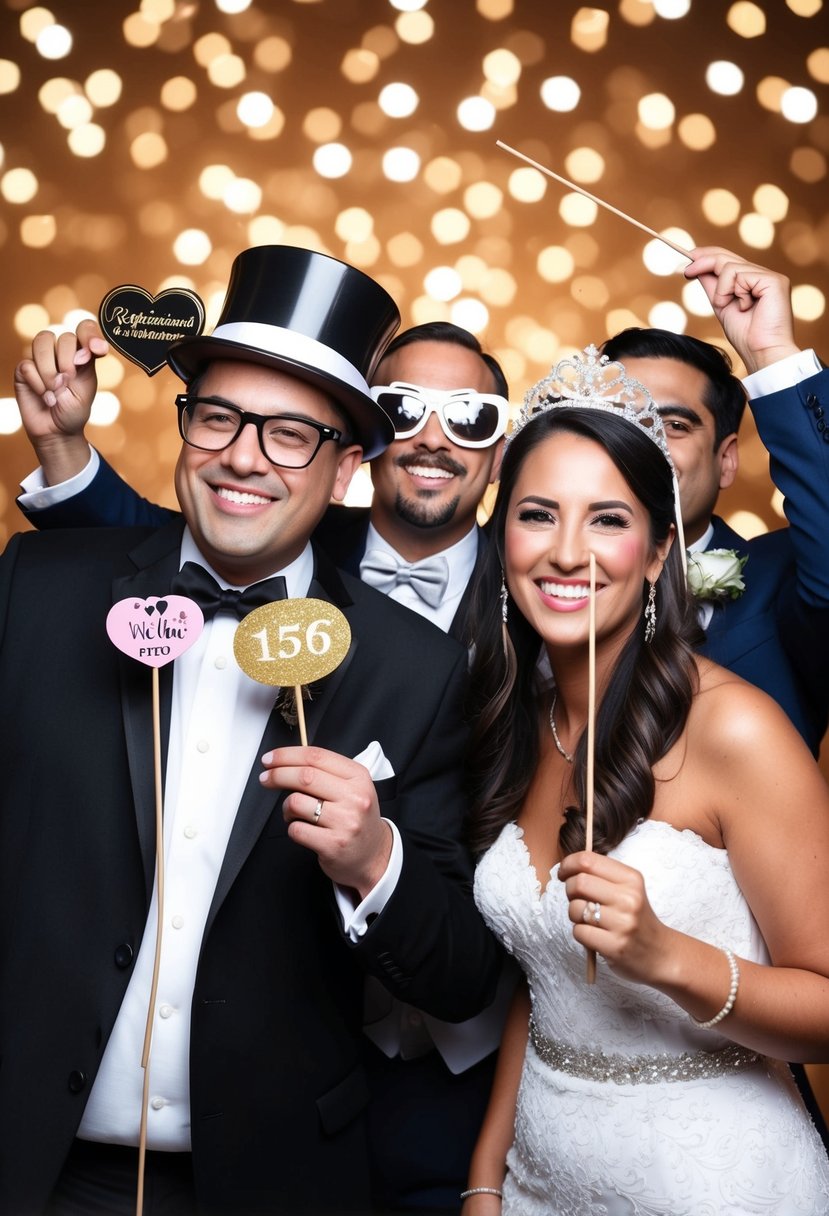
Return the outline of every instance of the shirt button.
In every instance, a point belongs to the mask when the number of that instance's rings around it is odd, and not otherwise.
[[[197,833],[197,829],[194,827],[189,825],[184,828],[184,833],[185,838],[190,839],[196,838]]]
[[[150,1104],[152,1108],[157,1111],[162,1109],[165,1105],[165,1100],[160,1097],[153,1097]]]
[[[220,655],[215,658],[214,663],[215,668],[221,670],[225,669],[227,665],[227,657]]]
[[[171,921],[173,928],[178,929],[183,928],[184,920],[183,916],[179,915],[173,916]]]
[[[196,743],[197,750],[201,753],[206,753],[209,749],[209,741],[202,739]]]
[[[168,1019],[172,1015],[174,1011],[173,1007],[168,1004],[163,1004],[159,1010],[160,1017],[163,1019]]]

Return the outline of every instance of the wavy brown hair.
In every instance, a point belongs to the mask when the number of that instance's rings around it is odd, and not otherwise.
[[[510,599],[508,613],[508,644],[503,641],[499,608],[506,513],[517,477],[531,451],[553,436],[566,431],[594,441],[606,451],[650,517],[651,541],[654,547],[667,538],[675,515],[671,469],[657,446],[644,432],[611,412],[567,407],[538,414],[509,442],[501,470],[500,485],[491,523],[491,542],[472,593],[470,635],[476,641],[469,700],[472,734],[467,764],[472,798],[468,836],[476,852],[492,844],[504,824],[517,817],[536,768],[539,753],[536,667],[542,640]],[[596,716],[593,849],[604,854],[616,846],[640,819],[650,815],[654,797],[653,765],[668,751],[683,730],[696,687],[696,670],[692,650],[700,635],[678,548],[673,544],[656,586],[656,630],[651,643],[644,643],[644,625],[633,630],[613,668]],[[575,804],[567,807],[559,841],[565,855],[585,847],[586,731],[574,751]],[[649,588],[645,581],[642,591],[643,615]]]

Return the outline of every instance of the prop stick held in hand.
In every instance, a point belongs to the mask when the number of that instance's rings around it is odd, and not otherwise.
[[[159,979],[164,913],[164,874],[163,805],[160,736],[160,704],[158,667],[152,669],[152,703],[156,854],[157,922],[155,951],[150,994],[141,1063],[144,1074],[143,1081],[139,1142],[138,1176],[136,1202],[136,1216],[142,1216],[143,1203],[150,1076],[149,1063],[155,1007]]]
[[[107,616],[106,627],[109,638],[119,650],[152,669],[152,714],[155,814],[157,916],[155,952],[141,1064],[144,1073],[140,1121],[136,1216],[142,1216],[143,1208],[149,1090],[149,1066],[156,999],[159,979],[164,911],[164,852],[159,677],[159,668],[174,660],[191,646],[200,636],[204,623],[202,611],[192,599],[176,595],[169,595],[164,598],[152,597],[145,599],[130,597],[115,604]]]
[[[280,599],[255,609],[241,620],[234,636],[234,653],[239,666],[249,677],[263,684],[293,689],[301,744],[306,747],[308,743],[303,701],[303,686],[330,674],[345,658],[351,643],[351,633],[347,618],[332,604],[322,599]]]
[[[596,588],[596,556],[591,552],[589,556],[588,657],[588,707],[587,730],[586,781],[586,818],[585,831],[586,835],[585,848],[589,853],[593,851],[594,772],[595,752],[596,686],[596,615],[595,610]],[[589,985],[595,983],[596,975],[596,951],[588,948],[587,955],[586,980]]]
[[[539,171],[580,194],[613,213],[663,243],[688,260],[693,262],[693,256],[691,252],[683,247],[676,244],[663,235],[657,232],[599,197],[594,195],[582,187],[560,175],[500,140],[496,140],[496,145],[504,150],[521,159]]]

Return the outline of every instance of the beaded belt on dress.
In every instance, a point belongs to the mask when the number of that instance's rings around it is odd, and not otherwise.
[[[530,1037],[536,1053],[543,1062],[553,1069],[578,1078],[621,1084],[650,1083],[707,1079],[730,1074],[750,1067],[765,1060],[762,1055],[736,1044],[730,1044],[712,1051],[685,1052],[675,1056],[665,1053],[629,1056],[566,1046],[542,1036],[531,1019],[530,1024]]]

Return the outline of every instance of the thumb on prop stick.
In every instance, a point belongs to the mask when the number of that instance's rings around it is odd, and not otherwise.
[[[117,602],[108,613],[106,627],[110,640],[122,653],[152,668],[152,706],[156,850],[157,922],[154,963],[141,1064],[144,1074],[140,1127],[136,1214],[141,1216],[143,1205],[149,1090],[149,1064],[154,1010],[158,986],[161,953],[164,898],[164,856],[159,677],[159,668],[173,661],[193,645],[202,633],[204,617],[197,603],[187,597],[171,594],[164,597],[130,597]]]

